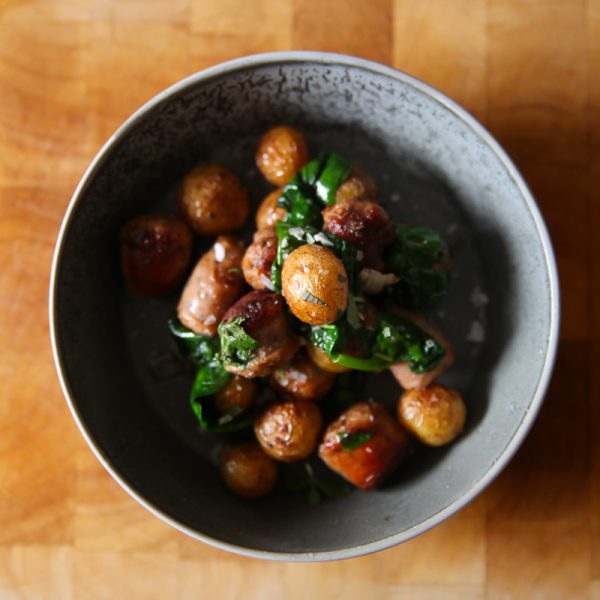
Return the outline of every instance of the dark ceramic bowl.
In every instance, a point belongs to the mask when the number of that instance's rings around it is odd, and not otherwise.
[[[217,547],[252,556],[282,560],[313,561],[347,558],[383,549],[412,538],[446,519],[475,497],[504,467],[525,437],[541,404],[555,356],[559,318],[557,274],[550,242],[536,204],[517,170],[490,134],[459,106],[424,83],[385,66],[345,56],[317,53],[281,53],[248,57],[203,71],[162,92],[129,118],[99,152],[82,179],[67,210],[57,243],[50,293],[50,324],[56,364],[66,398],[84,437],[107,470],[143,506],[179,530]],[[187,403],[189,377],[156,379],[148,365],[173,349],[165,324],[177,298],[136,302],[126,293],[120,272],[117,235],[122,224],[135,215],[156,210],[175,210],[174,191],[183,174],[196,163],[213,160],[234,169],[245,181],[256,204],[269,191],[253,166],[253,151],[259,135],[274,124],[292,124],[306,133],[313,155],[326,148],[360,161],[378,180],[385,206],[395,219],[440,229],[452,247],[456,271],[451,292],[433,315],[457,346],[457,361],[444,380],[463,391],[470,412],[465,434],[448,448],[417,451],[384,489],[308,506],[303,497],[281,490],[264,501],[242,501],[225,490],[214,465],[215,437],[200,434]],[[372,380],[370,395],[394,405],[400,390],[386,373]]]

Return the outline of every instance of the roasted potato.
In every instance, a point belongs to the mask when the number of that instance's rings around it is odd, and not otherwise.
[[[269,375],[277,365],[291,359],[298,349],[300,340],[292,333],[286,318],[283,298],[275,293],[262,290],[248,293],[229,309],[223,318],[224,323],[228,322],[237,317],[243,317],[243,328],[246,333],[257,341],[259,345],[253,358],[244,366],[226,364],[224,368],[230,372],[249,378]]]
[[[278,126],[267,131],[262,137],[259,142],[256,154],[256,163],[260,171],[271,184],[278,186],[284,186],[299,169],[307,163],[309,158],[307,146],[303,134],[288,126]]]
[[[238,177],[220,165],[204,165],[196,168],[186,175],[181,185],[179,193],[179,206],[182,216],[199,235],[211,236],[234,232],[242,226],[246,220],[249,210],[249,204],[248,193],[242,185]]]
[[[243,292],[245,285],[241,267],[241,263],[244,252],[244,246],[242,242],[233,236],[219,236],[210,250],[202,256],[188,280],[182,294],[177,310],[178,317],[183,324],[200,335],[212,335],[216,334],[220,320],[231,305]]]
[[[455,361],[455,354],[451,343],[436,326],[421,315],[395,307],[389,307],[390,311],[404,318],[413,322],[445,348],[446,354],[436,368],[431,371],[420,373],[415,373],[410,370],[408,363],[401,362],[391,366],[390,370],[392,374],[401,386],[405,389],[424,389],[428,386],[444,372]]]
[[[258,392],[258,387],[255,381],[235,375],[229,380],[227,384],[216,393],[214,399],[217,410],[221,415],[226,415],[230,414],[235,416],[245,413],[254,405]]]
[[[371,401],[356,404],[347,410],[326,429],[318,454],[328,467],[358,487],[368,490],[382,483],[389,474],[399,465],[406,455],[410,441],[407,434],[381,403]]]
[[[335,199],[336,204],[344,204],[356,200],[365,200],[376,201],[378,197],[378,191],[376,183],[373,179],[363,168],[358,165],[354,165],[348,177],[338,188],[336,192]]]
[[[244,277],[247,283],[253,288],[257,290],[267,289],[274,290],[271,278],[271,270],[272,264],[276,257],[278,240],[276,230],[272,227],[257,230],[254,235],[252,244],[248,247],[242,261],[242,268]]]
[[[323,212],[324,225],[323,230],[344,239],[357,248],[362,252],[362,266],[382,271],[383,265],[382,256],[384,248],[395,239],[395,227],[386,212],[380,205],[368,200],[353,200],[348,202],[327,207]]]
[[[276,461],[265,453],[259,444],[254,441],[250,441],[231,446],[222,454],[219,465],[222,477],[229,489],[239,496],[246,498],[258,498],[266,495],[274,489],[278,478],[278,466]]]
[[[284,262],[282,270],[282,292],[292,313],[299,319],[312,325],[323,325],[334,322],[343,314],[346,309],[348,300],[348,276],[342,262],[329,250],[321,246],[306,244],[293,251]]]
[[[256,214],[256,225],[258,230],[268,227],[274,227],[276,223],[285,219],[287,212],[283,207],[277,206],[277,202],[281,194],[282,188],[278,188],[269,194],[263,201],[259,207]]]
[[[398,416],[401,424],[418,438],[422,442],[431,446],[440,446],[451,442],[462,432],[466,418],[466,409],[463,399],[457,391],[438,385],[434,385],[424,390],[408,390],[403,393],[397,406]]]
[[[318,400],[327,395],[335,383],[335,375],[320,368],[312,361],[304,350],[300,350],[290,362],[277,368],[271,376],[271,387],[282,394],[293,399]]]
[[[145,297],[163,296],[174,291],[189,265],[192,240],[192,233],[188,226],[176,217],[165,215],[146,215],[132,219],[122,229],[120,233],[122,269],[128,287],[134,294]]]
[[[331,373],[341,373],[351,371],[351,369],[335,363],[330,359],[326,352],[311,342],[309,342],[306,348],[309,356],[314,363],[324,371]]]
[[[267,454],[276,459],[285,462],[291,462],[307,458],[316,448],[322,425],[322,419],[320,411],[315,403],[307,400],[291,400],[274,403],[266,407],[261,416],[255,421],[254,428],[257,439]]]

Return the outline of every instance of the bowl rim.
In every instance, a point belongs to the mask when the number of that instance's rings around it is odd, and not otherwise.
[[[173,84],[147,101],[124,121],[102,146],[88,166],[71,197],[58,234],[53,257],[49,289],[49,313],[50,335],[53,357],[62,391],[74,419],[85,440],[96,457],[117,483],[143,507],[169,525],[189,536],[219,549],[254,558],[294,562],[323,562],[358,557],[395,546],[425,532],[444,521],[464,507],[483,491],[508,464],[527,435],[539,411],[549,384],[556,357],[559,336],[560,316],[560,301],[557,265],[548,231],[532,194],[520,173],[500,144],[468,111],[434,87],[407,73],[377,62],[344,54],[314,51],[282,51],[256,54],[240,57],[197,72]],[[57,293],[56,284],[66,238],[76,207],[114,146],[152,110],[166,100],[199,83],[239,71],[283,63],[308,63],[356,68],[397,80],[432,98],[468,126],[496,155],[517,187],[533,219],[544,256],[549,286],[549,328],[547,338],[547,351],[539,380],[523,418],[509,442],[490,468],[473,487],[437,513],[405,530],[377,540],[340,549],[310,552],[267,551],[234,544],[196,531],[173,518],[155,506],[123,478],[98,445],[79,412],[66,377],[58,337],[56,313]]]

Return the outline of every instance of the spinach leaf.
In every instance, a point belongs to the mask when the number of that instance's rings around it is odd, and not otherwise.
[[[351,170],[351,164],[343,157],[334,153],[330,153],[322,156],[322,165],[320,174],[314,183],[316,195],[323,204],[332,206],[335,202],[335,196],[338,188],[345,180],[348,176]]]
[[[300,472],[292,466],[285,472],[284,479],[285,488],[289,491],[294,492],[306,492],[306,499],[308,504],[312,506],[320,504],[324,498],[341,498],[346,496],[353,491],[352,486],[337,476],[329,473],[317,476],[312,465],[308,462],[303,462],[303,472]]]
[[[339,433],[338,434],[338,439],[344,451],[350,451],[359,447],[371,439],[373,433],[369,431],[362,431],[350,432],[344,431]]]
[[[217,433],[230,433],[251,427],[257,415],[256,410],[240,416],[239,409],[225,415],[219,415],[216,409],[212,398],[208,397],[226,384],[231,375],[217,363],[212,363],[199,368],[190,395],[190,402],[192,410],[197,418],[201,428],[206,431]]]
[[[399,293],[408,300],[408,304],[413,307],[431,306],[437,303],[447,292],[450,281],[450,269],[446,255],[446,246],[438,233],[432,230],[424,228],[413,228],[400,224],[396,224],[396,239],[385,249],[384,260],[388,268],[394,273],[400,277],[401,281],[394,286]]]
[[[398,316],[385,313],[377,313],[378,325],[374,335],[364,328],[352,334],[344,321],[325,326],[311,328],[309,336],[314,344],[326,351],[331,360],[337,364],[361,371],[379,371],[399,362],[407,362],[411,370],[416,373],[428,372],[436,368],[446,354],[442,345],[414,323]],[[342,352],[350,339],[357,339],[367,346],[365,355],[360,357],[347,354]]]
[[[244,367],[254,356],[259,344],[256,340],[246,333],[242,326],[245,320],[241,315],[219,325],[218,330],[221,346],[220,360],[226,365]]]
[[[211,360],[219,354],[219,340],[217,336],[204,336],[196,333],[182,324],[178,317],[173,317],[168,320],[168,325],[171,332],[177,339],[180,348],[185,356],[194,362],[200,364]]]
[[[241,430],[251,426],[256,415],[256,411],[240,416],[238,412],[225,415],[218,415],[212,396],[227,384],[232,375],[223,368],[220,350],[220,336],[203,336],[195,333],[186,327],[176,318],[171,318],[169,322],[169,329],[178,340],[185,355],[197,365],[195,377],[190,393],[190,404],[193,412],[197,418],[201,428],[206,431],[221,433],[227,433]]]

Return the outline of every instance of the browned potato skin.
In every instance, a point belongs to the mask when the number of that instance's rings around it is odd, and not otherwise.
[[[369,200],[355,200],[330,206],[323,211],[324,231],[335,235],[349,242],[363,252],[362,266],[382,271],[383,266],[382,255],[384,247],[393,241],[395,234],[395,228],[385,210],[379,205]]]
[[[271,282],[271,267],[276,257],[278,240],[276,230],[272,227],[258,230],[254,235],[252,244],[247,249],[242,261],[242,268],[244,277],[247,283],[253,288],[257,290],[268,289],[273,290],[273,286]]]
[[[403,362],[395,364],[390,367],[391,372],[401,386],[405,389],[413,389],[422,390],[427,387],[445,371],[448,367],[452,365],[455,359],[455,355],[453,347],[449,340],[444,336],[440,329],[421,315],[395,307],[387,307],[390,311],[413,322],[441,344],[446,350],[446,354],[437,367],[431,371],[423,373],[415,373],[411,371],[407,363]]]
[[[225,369],[246,378],[250,378],[269,375],[280,364],[291,359],[298,349],[300,342],[290,329],[286,318],[284,301],[282,297],[272,292],[261,290],[248,293],[229,309],[223,318],[224,323],[236,317],[244,317],[243,329],[259,343],[255,357],[244,367],[226,365]]]
[[[347,179],[339,186],[335,196],[335,204],[344,204],[356,200],[368,200],[376,202],[378,198],[378,189],[376,184],[372,177],[359,165],[354,165]]]
[[[258,387],[252,379],[248,379],[235,375],[228,382],[223,388],[216,393],[214,399],[215,405],[219,414],[224,415],[235,413],[240,414],[246,413],[254,404],[258,393]]]
[[[271,184],[278,186],[283,186],[290,180],[297,171],[307,163],[309,158],[307,146],[304,137],[299,131],[287,126],[278,126],[267,131],[259,141],[256,156],[256,163],[260,171]]]
[[[212,335],[216,334],[219,323],[224,314],[243,292],[245,284],[241,268],[241,262],[244,251],[244,246],[242,242],[233,236],[219,236],[211,249],[202,256],[188,280],[182,294],[177,310],[178,317],[185,326],[202,335]],[[222,260],[218,261],[215,248],[219,245],[221,249],[218,255],[223,254]]]
[[[462,432],[466,418],[466,409],[463,399],[457,391],[438,385],[434,385],[424,390],[408,390],[403,393],[397,406],[398,416],[401,424],[422,442],[431,446],[440,446],[451,442]]]
[[[144,297],[162,296],[174,292],[189,264],[192,239],[192,232],[186,224],[174,216],[164,215],[146,215],[132,219],[120,230],[122,269],[128,287],[134,294]]]
[[[339,318],[346,309],[348,300],[348,277],[343,263],[329,250],[320,246],[306,244],[293,251],[284,262],[282,270],[282,292],[292,313],[301,320],[312,325],[323,325],[333,322]],[[303,298],[307,292],[325,304],[321,305]]]
[[[335,363],[330,359],[326,352],[311,342],[309,342],[306,347],[308,354],[313,362],[322,370],[331,373],[342,373],[351,371],[351,369]]]
[[[306,458],[316,449],[319,435],[322,427],[322,417],[319,409],[314,402],[306,400],[289,400],[291,401],[278,402],[267,406],[261,416],[255,421],[254,428],[257,439],[267,454],[276,459],[285,462],[292,462]]]
[[[318,454],[328,467],[361,489],[368,490],[382,483],[388,475],[395,470],[407,454],[410,440],[408,435],[380,402],[360,402],[352,406],[326,429]],[[371,432],[371,438],[354,449],[344,451],[338,436],[344,432],[350,433]]]
[[[220,470],[223,480],[232,492],[239,496],[246,498],[258,498],[269,494],[275,487],[278,476],[278,467],[277,462],[267,455],[258,443],[251,441],[231,446],[224,452],[220,459]]]
[[[276,223],[285,219],[287,212],[283,207],[277,206],[277,202],[281,194],[283,188],[278,188],[269,194],[263,201],[259,207],[256,214],[256,225],[258,230],[268,227],[274,227]]]
[[[186,175],[181,185],[179,193],[179,208],[185,219],[198,234],[206,236],[212,236],[234,232],[242,226],[246,220],[249,210],[249,204],[248,195],[237,176],[220,165],[204,165],[196,168]]]
[[[316,401],[326,396],[332,388],[335,382],[335,375],[320,368],[312,361],[304,350],[300,350],[289,363],[276,369],[271,376],[270,382],[273,389],[290,398]]]

